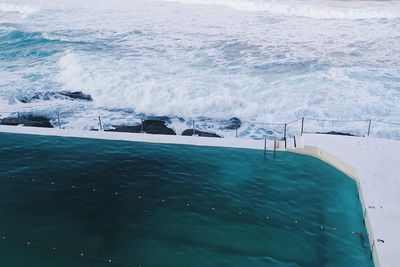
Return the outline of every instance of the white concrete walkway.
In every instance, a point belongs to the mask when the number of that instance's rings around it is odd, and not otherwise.
[[[360,197],[362,204],[375,265],[385,267],[400,267],[400,141],[370,138],[340,136],[317,134],[307,134],[296,138],[297,148],[294,148],[293,138],[287,140],[288,151],[311,155],[321,159],[341,170],[357,181]],[[265,140],[252,140],[237,138],[213,138],[189,136],[173,136],[142,134],[73,130],[55,129],[13,126],[0,126],[0,132],[69,137],[91,138],[95,139],[172,144],[242,148],[257,149],[261,150],[265,149]],[[267,141],[266,150],[273,150],[273,141]],[[280,141],[280,151],[284,146],[284,142]]]

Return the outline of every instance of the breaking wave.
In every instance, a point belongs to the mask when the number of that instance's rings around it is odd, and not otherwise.
[[[0,12],[9,13],[16,13],[20,14],[20,16],[24,18],[38,11],[38,8],[26,5],[18,5],[12,4],[0,3]]]
[[[200,117],[215,120],[225,120],[236,116],[243,121],[284,122],[303,117],[345,119],[371,119],[397,121],[400,115],[399,64],[400,20],[387,18],[400,16],[396,2],[317,1],[311,2],[291,0],[277,2],[246,0],[180,0],[186,3],[201,3],[210,5],[200,5],[140,0],[101,0],[97,1],[59,0],[21,0],[33,7],[40,6],[40,14],[21,19],[28,14],[34,14],[34,8],[1,4],[0,23],[0,111],[39,111],[50,114],[62,113],[71,115],[70,120],[62,119],[72,128],[87,128],[88,119],[76,120],[79,116],[100,116],[110,125],[130,123],[129,116],[161,116],[174,117],[186,122]],[[80,101],[50,97],[55,93],[64,91],[79,92],[90,95],[93,101]],[[379,136],[399,136],[398,128],[385,130],[382,125],[374,124],[374,129],[387,132]],[[20,100],[40,95],[33,102]],[[262,128],[255,127],[246,132],[252,134]],[[264,12],[238,12],[237,9]],[[387,19],[354,19],[383,17]],[[346,18],[340,20],[327,18]]]
[[[321,19],[373,19],[384,18],[389,19],[400,18],[400,5],[398,2],[386,1],[300,1],[281,1],[231,0],[164,0],[190,4],[221,5],[243,11],[268,12],[275,15],[284,16],[293,16],[314,18]]]

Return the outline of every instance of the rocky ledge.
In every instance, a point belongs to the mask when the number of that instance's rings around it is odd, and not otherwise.
[[[226,121],[225,126],[224,128],[230,130],[234,130],[238,129],[242,126],[242,122],[239,118],[235,117],[232,118]]]
[[[6,125],[15,126],[19,125],[35,127],[53,128],[52,124],[50,123],[50,119],[46,117],[42,116],[26,115],[22,115],[18,117],[7,117],[3,119],[0,120],[0,125]]]
[[[166,122],[158,120],[144,120],[141,124],[134,126],[128,126],[124,125],[114,126],[114,129],[110,129],[105,131],[118,132],[123,132],[138,133],[142,132],[150,134],[155,134],[172,135],[176,135],[175,131],[173,129],[169,128],[166,126]]]
[[[176,135],[176,132],[172,129],[166,126],[166,122],[161,120],[144,120],[141,124],[133,126],[123,125],[117,125],[112,129],[107,129],[104,131],[116,132],[139,133],[144,132],[142,133],[155,134],[172,135]],[[181,133],[184,136],[190,136],[194,134],[203,137],[222,137],[217,134],[203,131],[190,129],[187,129]]]
[[[165,120],[147,119],[149,120],[143,120],[141,124],[132,126],[128,125],[114,125],[112,129],[107,129],[104,131],[115,132],[138,133],[156,134],[167,135],[176,135],[176,132],[171,128],[167,127],[167,121]],[[26,126],[37,127],[54,128],[50,121],[50,119],[44,116],[40,116],[29,114],[23,114],[17,117],[7,117],[3,119],[0,119],[0,125],[9,125],[13,126],[20,125]],[[210,137],[219,138],[223,137],[215,133],[198,130],[187,129],[182,132],[182,136],[189,136],[196,135],[202,137]],[[241,122],[238,118],[233,118],[228,120],[222,129],[236,129],[241,126]]]
[[[33,94],[35,95],[19,97],[18,100],[23,103],[29,103],[41,100],[48,101],[46,100],[57,99],[77,100],[86,101],[93,101],[91,95],[85,94],[79,91],[73,91],[75,92],[67,91],[62,91],[58,92],[40,92]]]
[[[184,136],[189,136],[196,135],[202,137],[212,137],[221,138],[221,136],[217,135],[218,134],[203,131],[190,129],[187,129],[182,132],[183,137]]]
[[[334,135],[349,136],[354,136],[353,134],[340,132],[334,131],[331,131],[327,132],[315,132],[318,134],[325,134]]]

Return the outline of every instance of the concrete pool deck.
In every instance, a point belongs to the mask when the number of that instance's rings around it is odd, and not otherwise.
[[[368,233],[375,266],[391,267],[400,266],[400,145],[400,141],[373,138],[369,137],[355,137],[319,134],[305,134],[296,138],[297,147],[295,148],[293,139],[288,139],[286,151],[314,156],[334,166],[354,179],[357,183],[360,198],[363,209],[364,217]],[[71,137],[125,141],[170,144],[181,144],[201,146],[207,146],[273,150],[274,146],[272,141],[244,139],[240,138],[213,138],[190,136],[174,136],[142,134],[96,131],[10,126],[0,126],[0,132],[5,133],[42,135],[48,136]],[[280,151],[284,150],[284,142],[280,141]]]

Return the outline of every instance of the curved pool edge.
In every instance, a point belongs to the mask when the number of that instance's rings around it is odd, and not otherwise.
[[[365,201],[360,183],[360,179],[356,169],[352,166],[343,161],[339,158],[328,152],[324,150],[314,146],[304,146],[303,148],[287,149],[286,152],[304,155],[314,157],[328,164],[342,172],[355,181],[357,185],[357,188],[363,212],[363,216],[368,234],[368,237],[373,260],[376,267],[381,266],[380,264],[378,255],[374,245],[374,238],[369,219],[366,212],[366,208]]]
[[[362,205],[365,224],[368,232],[372,256],[375,266],[380,267],[382,266],[387,267],[398,266],[400,259],[400,227],[398,223],[400,220],[400,209],[397,204],[400,203],[400,177],[398,173],[400,166],[400,141],[367,137],[362,137],[340,136],[320,134],[305,134],[297,138],[302,140],[302,148],[287,149],[287,151],[300,154],[304,154],[318,158],[343,172],[356,181],[360,200]]]
[[[302,148],[294,148],[296,149],[290,148],[285,151],[288,152],[305,155],[311,156],[317,158],[334,167],[344,173],[348,176],[350,177],[358,183],[359,181],[359,177],[356,169],[352,166],[343,161],[339,158],[320,148],[313,146],[305,146]]]

